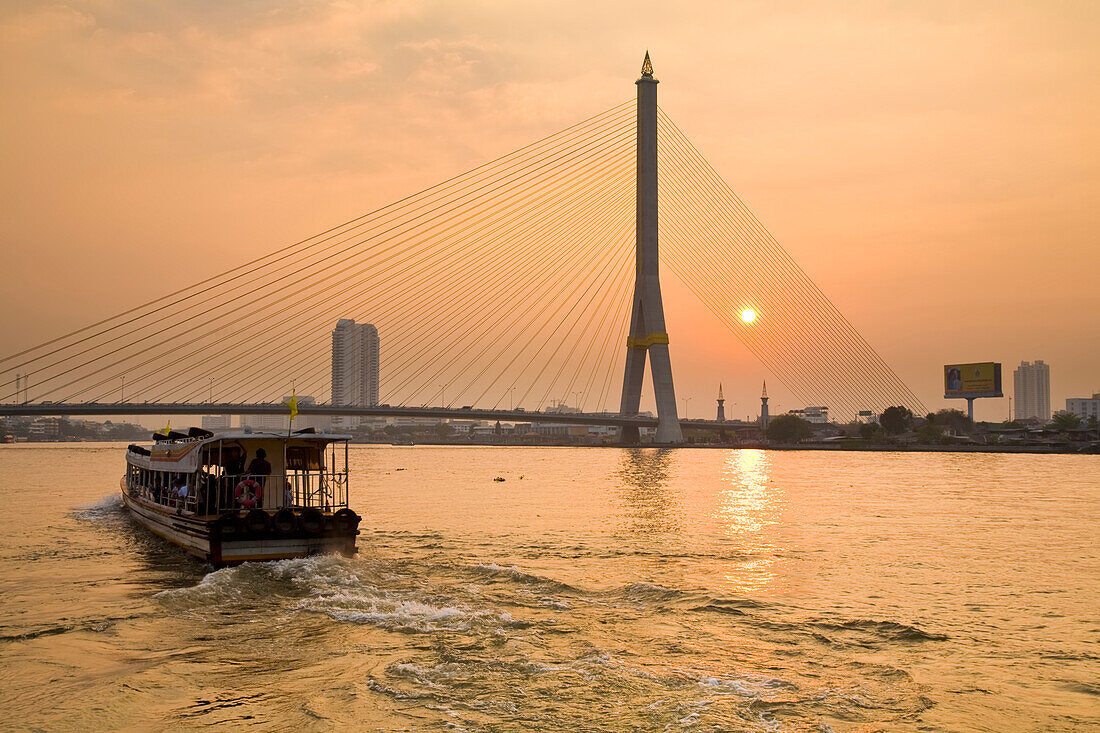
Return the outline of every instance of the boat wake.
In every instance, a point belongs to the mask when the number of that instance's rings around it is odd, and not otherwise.
[[[115,492],[93,503],[72,508],[72,515],[78,519],[86,521],[102,521],[106,519],[112,519],[122,514],[123,502],[120,494]]]

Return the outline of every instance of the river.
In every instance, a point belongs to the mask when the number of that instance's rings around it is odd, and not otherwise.
[[[117,497],[125,446],[100,444],[0,445],[0,711],[0,727],[53,730],[194,728],[220,724],[268,729],[460,730],[995,731],[1081,730],[1100,726],[1100,462],[1096,456],[657,449],[352,446],[352,506],[364,517],[357,558],[319,557],[214,570],[170,547],[129,521]]]

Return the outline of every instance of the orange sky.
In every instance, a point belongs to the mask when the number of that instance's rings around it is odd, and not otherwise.
[[[0,352],[5,355],[349,219],[632,97],[642,52],[651,49],[663,107],[812,278],[930,408],[943,407],[941,364],[953,361],[1001,360],[1011,395],[1011,369],[1023,358],[1052,364],[1052,406],[1100,388],[1099,118],[1100,7],[1094,3],[713,2],[674,8],[669,3],[364,3],[201,2],[150,4],[105,1],[61,4],[6,2],[0,12],[0,257],[5,279]],[[665,269],[666,304],[678,392],[695,418],[712,415],[717,382],[724,382],[730,415],[756,414],[760,382],[767,374]],[[1008,400],[978,403],[979,418],[1004,418]],[[781,411],[798,405],[777,383],[768,385]],[[149,278],[150,264],[166,251],[180,255]]]

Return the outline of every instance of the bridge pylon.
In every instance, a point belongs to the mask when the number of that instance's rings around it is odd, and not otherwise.
[[[667,444],[683,442],[677,410],[659,279],[658,244],[657,129],[657,84],[647,50],[637,87],[636,277],[626,357],[620,414],[625,415],[638,415],[647,354],[651,365],[658,420],[656,443]],[[624,427],[622,435],[624,442],[638,442],[638,428]]]

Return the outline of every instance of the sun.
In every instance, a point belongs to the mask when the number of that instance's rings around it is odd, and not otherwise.
[[[750,308],[746,308],[741,312],[740,316],[742,321],[747,324],[754,322],[756,318],[756,311]]]

